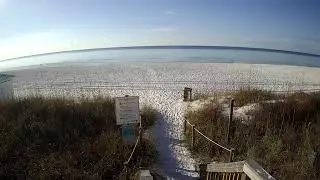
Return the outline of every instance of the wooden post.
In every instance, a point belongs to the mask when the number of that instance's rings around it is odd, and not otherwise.
[[[247,177],[245,173],[242,173],[241,176],[241,180],[246,180],[247,178]]]
[[[207,164],[200,164],[199,167],[199,174],[200,172],[199,179],[201,180],[205,180],[207,175]]]
[[[139,146],[138,150],[140,150],[139,167],[141,167],[142,161],[143,158],[142,158],[144,154],[143,153],[142,139],[143,131],[141,122],[140,120],[139,133],[139,138],[138,136],[139,140],[138,145]]]
[[[195,125],[192,125],[192,147],[194,150],[195,144]]]
[[[141,145],[142,139],[142,126],[139,126],[139,142]]]
[[[186,134],[187,124],[187,120],[184,120],[184,134]]]
[[[188,99],[188,94],[187,87],[185,87],[184,90],[183,97],[183,101],[187,101]]]
[[[230,111],[228,123],[227,132],[226,142],[229,143],[230,139],[230,128],[233,116],[234,99],[231,99],[230,102]]]
[[[191,101],[192,99],[192,88],[185,87],[184,90],[184,94],[183,92],[184,95],[183,96],[184,100],[182,101]]]
[[[231,148],[229,152],[229,157],[228,162],[232,162],[234,153],[234,150],[236,149],[232,148]]]
[[[269,115],[266,126],[265,136],[267,136],[269,132],[269,124],[271,117],[271,112],[269,112]]]
[[[125,171],[124,174],[124,178],[125,180],[129,179],[128,174],[127,170],[128,172],[128,163],[126,160],[124,163],[124,167]]]

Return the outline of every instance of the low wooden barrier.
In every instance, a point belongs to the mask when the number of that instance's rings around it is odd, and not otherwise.
[[[227,163],[217,163],[203,164],[199,166],[200,170],[200,180],[249,180],[247,179],[256,180],[275,180],[275,178],[273,177],[266,171],[256,162],[253,160],[245,160],[247,161],[242,161]]]

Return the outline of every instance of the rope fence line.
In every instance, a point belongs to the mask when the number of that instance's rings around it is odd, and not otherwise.
[[[233,154],[235,149],[234,148],[230,148],[230,149],[214,141],[202,133],[197,129],[196,130],[195,125],[192,124],[187,120],[185,118],[184,123],[184,131],[186,134],[186,128],[188,123],[192,128],[192,148],[196,147],[195,146],[195,132],[196,132],[206,139],[210,142],[224,150],[228,151],[229,153],[229,157],[228,161],[231,162],[232,160]]]
[[[209,141],[213,143],[219,147],[227,151],[231,152],[231,149],[229,149],[223,146],[212,140],[208,137],[202,133],[197,129],[194,130],[197,132]]]
[[[189,121],[185,120],[190,126],[193,126]]]
[[[131,153],[127,161],[126,161],[123,163],[127,165],[128,164],[129,164],[132,157],[135,151],[138,144],[139,144],[139,139],[141,138],[137,138],[135,145],[132,151],[131,152]]]
[[[140,142],[140,146],[142,142],[142,127],[141,122],[140,120],[139,133],[139,134],[136,140],[134,147],[131,152],[129,157],[128,160],[123,163],[124,167],[122,171],[122,173],[124,173],[126,179],[128,179],[128,166],[137,148]]]

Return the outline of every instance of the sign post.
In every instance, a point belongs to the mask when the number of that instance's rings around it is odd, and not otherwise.
[[[128,124],[132,124],[139,123],[139,97],[137,96],[129,96],[127,97],[118,97],[115,99],[116,107],[116,117],[117,125]]]
[[[135,140],[135,135],[134,124],[123,124],[122,127],[122,134],[123,140],[125,144],[134,144]]]
[[[117,97],[115,100],[116,119],[117,125],[121,125],[122,127],[122,133],[123,141],[127,144],[134,144],[135,140],[135,125],[140,122],[139,100],[139,96],[127,96],[123,97]]]

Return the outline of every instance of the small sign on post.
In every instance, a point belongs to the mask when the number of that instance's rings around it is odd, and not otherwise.
[[[117,125],[122,125],[122,137],[125,144],[134,144],[135,140],[135,124],[140,122],[139,100],[139,96],[126,96],[124,97],[119,97],[115,98],[115,102],[116,120]]]
[[[115,98],[116,119],[117,125],[128,124],[132,124],[139,123],[140,116],[139,115],[139,97],[137,96],[128,96],[126,97],[119,97]]]
[[[123,140],[125,144],[134,144],[135,140],[135,137],[134,124],[123,124],[122,127],[122,134]]]

